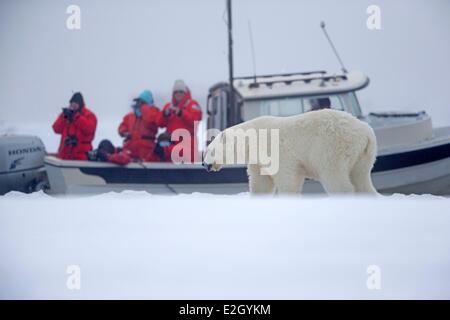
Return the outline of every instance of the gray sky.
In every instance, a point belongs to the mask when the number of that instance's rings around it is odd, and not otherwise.
[[[50,126],[61,107],[65,106],[73,91],[82,90],[89,107],[96,112],[100,121],[118,121],[129,108],[131,98],[145,88],[152,90],[160,107],[169,97],[173,80],[183,77],[192,89],[194,96],[204,105],[208,87],[216,82],[227,79],[227,49],[226,26],[224,20],[225,0],[154,0],[150,1],[62,0],[44,0],[34,1],[0,0],[0,121],[4,123],[24,123],[37,122]],[[329,31],[348,69],[364,71],[371,79],[370,86],[358,94],[364,111],[401,110],[428,110],[436,125],[450,125],[450,40],[450,0],[348,0],[344,1],[322,0],[317,1],[285,0],[274,1],[241,0],[234,1],[235,75],[247,75],[253,73],[247,21],[251,21],[256,52],[257,74],[322,69],[339,72],[339,66],[319,28],[319,21],[326,20]],[[66,7],[75,3],[81,7],[81,30],[73,31],[66,29]],[[380,5],[382,29],[377,32],[366,28],[366,8],[372,4]]]

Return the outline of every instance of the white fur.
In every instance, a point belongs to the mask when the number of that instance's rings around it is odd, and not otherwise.
[[[376,158],[376,137],[370,126],[345,112],[326,109],[289,117],[276,117],[264,116],[240,124],[225,130],[209,145],[204,158],[204,163],[211,165],[213,170],[220,170],[222,165],[218,164],[211,152],[212,148],[217,148],[218,144],[223,144],[228,130],[239,129],[279,129],[279,170],[274,175],[263,175],[261,170],[264,166],[258,163],[248,164],[248,170],[250,189],[251,193],[273,193],[276,189],[278,193],[300,193],[305,179],[310,178],[320,181],[327,193],[376,193],[372,183],[370,173]],[[248,160],[248,145],[244,150],[236,150],[236,152],[246,152]]]

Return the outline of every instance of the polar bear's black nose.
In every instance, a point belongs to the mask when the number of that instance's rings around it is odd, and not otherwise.
[[[205,163],[204,158],[205,158],[205,154],[206,153],[202,152],[202,166],[209,172],[211,171],[212,165],[210,164]]]
[[[210,172],[212,168],[212,165],[210,164],[208,164],[204,162],[202,162],[202,166],[206,169],[206,171]]]

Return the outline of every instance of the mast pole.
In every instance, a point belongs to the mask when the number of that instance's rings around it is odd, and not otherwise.
[[[231,121],[233,125],[237,123],[237,115],[235,103],[234,86],[233,82],[234,82],[233,56],[233,48],[232,25],[232,0],[226,0],[227,6],[227,13],[228,35],[228,55],[229,73],[229,77],[230,93],[229,97],[230,115]]]

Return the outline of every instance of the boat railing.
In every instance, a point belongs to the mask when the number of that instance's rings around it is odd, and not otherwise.
[[[321,76],[303,77],[299,78],[279,79],[275,79],[267,81],[260,81],[256,80],[248,84],[249,89],[259,88],[262,84],[268,87],[272,87],[275,84],[282,83],[286,85],[290,85],[295,82],[298,83],[298,82],[309,83],[316,80],[321,80],[321,86],[325,86],[325,82],[332,81],[347,80],[347,75],[333,75],[325,76],[323,73]],[[275,77],[277,76],[272,76]]]

